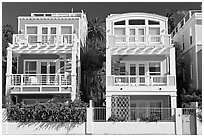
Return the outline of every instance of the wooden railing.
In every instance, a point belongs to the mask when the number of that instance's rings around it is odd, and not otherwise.
[[[139,75],[141,76],[135,75],[136,76],[130,75],[112,75],[108,77],[108,85],[117,86],[159,86],[157,85],[162,86],[175,86],[175,76],[166,75],[164,76],[157,75],[151,76],[143,76]]]
[[[76,35],[72,34],[65,34],[61,35],[51,34],[52,35],[44,34],[14,34],[13,37],[13,44],[46,44],[50,45],[55,44],[66,44],[70,45],[73,44],[75,39]]]
[[[44,85],[71,85],[71,77],[72,77],[71,75],[61,74],[12,74],[11,77],[11,85],[14,86],[27,86],[31,85],[33,86],[37,85],[35,86]]]

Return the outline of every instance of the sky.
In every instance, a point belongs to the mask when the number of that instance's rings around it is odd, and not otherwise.
[[[176,18],[176,22],[178,22],[185,13],[189,10],[201,9],[201,7],[202,3],[200,2],[3,2],[2,5],[2,25],[9,24],[13,26],[16,32],[17,32],[17,17],[20,16],[30,16],[30,13],[45,12],[71,12],[73,8],[73,12],[78,12],[82,10],[86,13],[88,19],[94,18],[97,17],[101,18],[105,18],[110,14],[118,14],[130,12],[140,12],[155,13],[161,15],[166,16],[167,13],[173,10],[174,12],[178,14],[178,18]]]

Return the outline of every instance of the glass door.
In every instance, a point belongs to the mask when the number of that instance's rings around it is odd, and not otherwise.
[[[43,74],[45,75],[42,75],[41,80],[43,85],[50,84],[51,84],[55,83],[56,73],[56,64],[55,62],[47,61],[41,61],[41,74]]]
[[[146,68],[146,64],[144,63],[131,63],[129,66],[130,82],[133,83],[134,83],[138,85],[147,83],[146,82],[146,75],[145,77],[146,73],[145,72]]]

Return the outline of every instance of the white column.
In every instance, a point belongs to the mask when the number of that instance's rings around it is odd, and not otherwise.
[[[72,58],[71,73],[71,77],[72,75],[71,80],[72,89],[71,94],[71,98],[72,100],[76,99],[76,47],[75,44],[72,48]]]
[[[92,100],[90,100],[90,105],[88,109],[87,107],[87,120],[86,125],[87,123],[86,128],[86,133],[89,134],[93,134],[93,113]]]
[[[111,76],[111,48],[109,47],[110,48],[106,49],[106,85],[108,85],[108,76]]]
[[[106,97],[106,120],[108,120],[108,119],[111,115],[111,97],[112,96],[108,95]]]
[[[171,96],[171,108],[177,108],[177,96]]]
[[[11,85],[11,81],[12,69],[12,51],[10,47],[8,47],[7,50],[7,64],[6,79],[6,91],[7,93]]]
[[[175,76],[176,74],[176,65],[175,52],[175,48],[174,47],[170,49],[170,75],[171,75]]]
[[[176,135],[182,135],[182,108],[176,108],[175,122],[176,126],[175,128],[176,132],[175,130]]]

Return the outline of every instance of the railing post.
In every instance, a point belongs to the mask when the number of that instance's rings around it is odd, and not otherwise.
[[[175,128],[176,132],[175,130],[176,135],[182,135],[182,108],[174,108],[176,109],[175,118]]]
[[[90,100],[89,103],[90,105],[88,109],[87,107],[87,116],[86,129],[86,134],[93,134],[93,113],[92,100]]]

